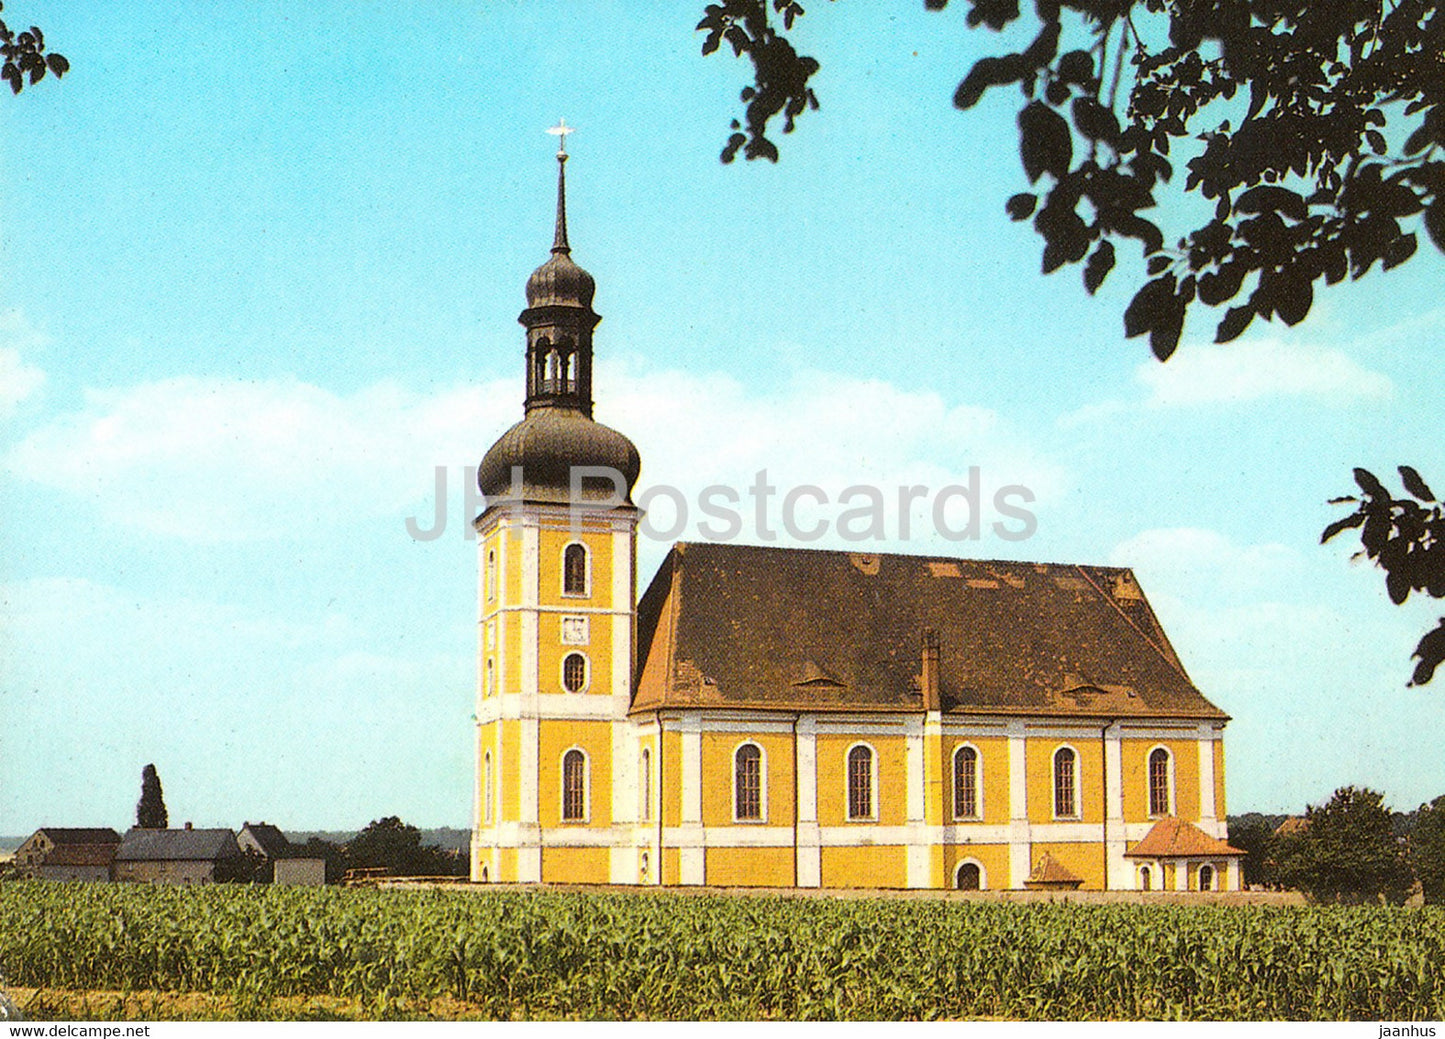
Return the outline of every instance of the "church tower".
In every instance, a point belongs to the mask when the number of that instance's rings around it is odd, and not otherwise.
[[[595,280],[572,260],[565,216],[565,122],[550,132],[559,135],[556,223],[550,258],[533,272],[526,285],[527,306],[518,319],[525,329],[525,415],[493,444],[477,470],[485,508],[474,522],[479,538],[477,765],[470,877],[477,882],[639,882],[640,854],[633,837],[640,817],[636,737],[628,721],[634,657],[636,527],[640,514],[629,497],[640,470],[639,453],[625,436],[592,420],[593,332],[601,317],[592,310]]]

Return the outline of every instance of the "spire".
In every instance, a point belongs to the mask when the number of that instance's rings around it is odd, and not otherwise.
[[[556,224],[550,258],[529,277],[526,290],[528,307],[518,318],[527,330],[527,411],[537,407],[559,407],[575,409],[591,417],[592,331],[600,319],[591,307],[596,284],[590,275],[571,259],[566,223],[565,164],[568,157],[564,138],[575,130],[563,121],[546,132],[559,137]]]
[[[551,251],[555,254],[560,253],[571,254],[567,236],[565,194],[565,163],[569,157],[566,151],[566,134],[575,132],[575,128],[568,127],[564,119],[560,119],[557,127],[549,128],[547,132],[559,138],[559,148],[557,158],[559,164],[558,175],[557,202],[554,241]]]

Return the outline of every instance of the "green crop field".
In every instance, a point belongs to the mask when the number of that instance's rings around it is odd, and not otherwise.
[[[909,1019],[998,1017],[1016,1019],[1440,1019],[1445,1016],[1445,909],[1093,905],[524,892],[316,890],[221,886],[188,888],[30,883],[0,884],[0,980],[18,989],[215,994],[250,1016],[263,1016],[286,1000],[337,997],[362,1016],[475,1016],[496,1018]]]

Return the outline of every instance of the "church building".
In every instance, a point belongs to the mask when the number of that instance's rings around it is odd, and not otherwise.
[[[470,875],[474,882],[864,888],[1239,890],[1241,852],[1226,843],[1223,729],[1229,719],[1193,685],[1132,573],[1125,568],[678,542],[640,596],[636,571],[638,449],[623,435],[592,420],[594,279],[571,259],[566,223],[564,146],[559,152],[556,226],[551,256],[526,282],[524,417],[491,446],[477,472],[486,506],[474,522],[479,536],[477,763]]]

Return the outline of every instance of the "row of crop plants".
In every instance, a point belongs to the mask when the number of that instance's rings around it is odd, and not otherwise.
[[[327,996],[390,1000],[458,999],[492,1017],[882,1019],[997,1017],[1031,1019],[1439,1019],[1445,1016],[1445,910],[1368,907],[1291,908],[809,900],[694,896],[319,890],[218,887],[194,889],[28,883],[0,887],[0,975],[15,986],[118,991],[194,991],[270,997]]]

